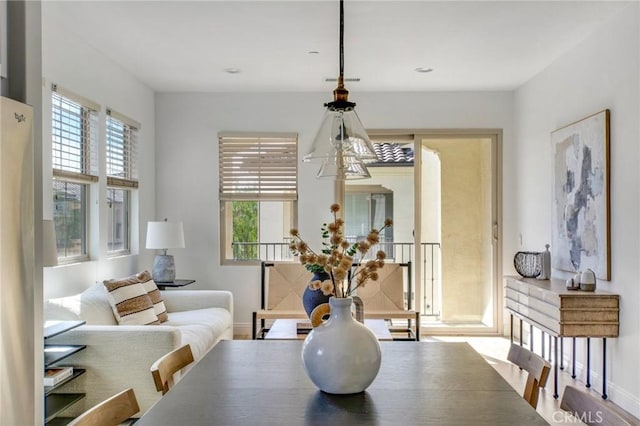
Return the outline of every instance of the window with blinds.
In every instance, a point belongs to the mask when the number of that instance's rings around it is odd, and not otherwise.
[[[281,260],[288,257],[288,240],[289,230],[296,226],[298,185],[297,178],[297,134],[219,134],[219,187],[221,235],[221,263],[242,262],[248,264],[262,260]]]
[[[108,252],[111,256],[130,253],[131,232],[130,223],[131,202],[132,198],[131,190],[138,187],[137,156],[138,132],[140,125],[133,120],[110,109],[107,109],[106,126],[106,160],[108,215],[108,232],[107,236]]]
[[[297,200],[297,167],[298,163],[297,148],[297,135],[280,135],[254,136],[232,135],[219,135],[219,177],[220,183],[219,192],[220,200]]]
[[[80,97],[62,90],[54,85],[52,91],[52,164],[54,176],[68,177],[88,181],[97,181],[98,169],[98,106]]]
[[[89,219],[88,214],[90,183],[98,181],[98,134],[99,130],[98,119],[99,105],[62,88],[52,84],[51,107],[52,164],[53,172],[53,216],[55,227],[58,258],[61,263],[75,262],[89,259],[88,248],[88,237]]]
[[[106,123],[106,153],[107,183],[110,186],[129,187],[138,187],[137,174],[137,149],[139,124],[109,109],[108,108]]]

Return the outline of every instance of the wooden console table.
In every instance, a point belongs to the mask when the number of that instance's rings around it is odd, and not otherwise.
[[[575,372],[576,338],[586,338],[587,347],[586,386],[590,388],[590,338],[603,338],[602,398],[606,399],[606,337],[618,337],[619,329],[619,295],[597,289],[593,292],[574,290],[567,290],[565,282],[559,279],[541,280],[516,276],[505,276],[505,306],[510,315],[510,338],[513,343],[513,316],[520,318],[520,342],[522,346],[522,321],[529,323],[532,330],[534,326],[542,331],[542,350],[544,358],[544,333],[549,333],[549,350],[551,350],[551,335],[554,340],[554,397],[558,398],[558,359],[562,369],[562,337],[573,337],[572,378],[576,377]],[[558,358],[558,337],[560,337],[560,358]],[[531,349],[533,350],[533,338],[530,332]]]

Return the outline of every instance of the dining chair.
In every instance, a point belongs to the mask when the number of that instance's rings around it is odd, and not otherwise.
[[[303,307],[302,297],[305,289],[313,276],[300,262],[285,261],[276,261],[272,262],[261,262],[261,309],[253,312],[252,317],[252,339],[263,338],[269,330],[265,321],[274,321],[278,319],[299,319],[308,323],[308,317]]]
[[[522,369],[528,371],[528,376],[524,392],[523,397],[533,408],[537,407],[539,393],[539,389],[545,386],[551,367],[549,363],[541,357],[521,346],[512,343],[507,358],[508,360]]]
[[[632,423],[624,418],[622,413],[613,404],[568,385],[565,388],[561,402],[561,409],[568,411],[584,423],[590,426],[596,425],[601,426],[630,426]]]
[[[162,392],[163,395],[167,393],[174,383],[173,377],[175,373],[194,362],[194,357],[190,345],[187,344],[172,351],[155,361],[150,368],[153,379],[157,390]]]
[[[420,340],[420,313],[412,308],[411,297],[412,293],[411,276],[411,262],[403,263],[396,263],[390,262],[385,264],[378,272],[379,278],[375,281],[371,280],[367,281],[366,285],[357,289],[356,294],[362,301],[365,319],[383,319],[387,321],[390,332],[394,333],[394,340]],[[393,320],[406,320],[407,327],[394,325]]]
[[[70,422],[69,426],[117,426],[124,422],[140,411],[138,403],[133,389],[129,388],[111,397],[88,410]]]

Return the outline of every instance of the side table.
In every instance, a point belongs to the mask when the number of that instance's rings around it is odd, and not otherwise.
[[[195,282],[195,280],[189,279],[177,279],[172,282],[156,282],[156,284],[159,290],[165,290],[168,288],[177,288],[189,285]]]

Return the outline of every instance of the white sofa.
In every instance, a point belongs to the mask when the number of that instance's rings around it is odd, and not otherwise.
[[[86,373],[55,391],[67,393],[81,392],[86,394],[85,398],[72,406],[62,415],[75,416],[111,396],[129,387],[133,388],[140,406],[140,416],[161,397],[161,393],[156,391],[150,371],[151,364],[163,355],[188,342],[191,346],[196,362],[219,341],[233,339],[233,301],[231,292],[214,290],[177,290],[161,292],[169,317],[168,321],[158,325],[118,325],[109,303],[106,288],[101,284],[96,284],[77,295],[50,300],[45,303],[45,320],[69,320],[80,319],[86,321],[85,325],[47,340],[47,344],[87,345],[85,349],[60,362],[59,365],[69,365],[86,369]]]

